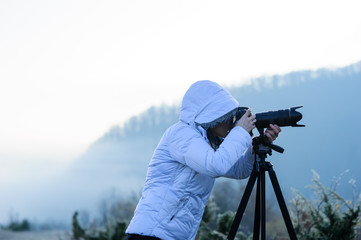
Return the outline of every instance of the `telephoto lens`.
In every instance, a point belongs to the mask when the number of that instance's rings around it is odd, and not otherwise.
[[[269,124],[275,124],[279,126],[280,127],[290,126],[295,127],[303,127],[306,125],[300,125],[296,123],[303,118],[301,113],[296,111],[296,109],[303,107],[301,106],[296,106],[298,107],[293,107],[289,109],[279,110],[275,111],[271,111],[260,113],[256,113],[256,122],[255,124],[258,129],[265,128],[269,127]],[[247,110],[249,108],[245,107],[239,107],[236,115],[236,119],[239,120]]]

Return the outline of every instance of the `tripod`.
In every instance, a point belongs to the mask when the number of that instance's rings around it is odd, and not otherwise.
[[[261,225],[261,239],[266,240],[266,224],[265,201],[265,172],[268,171],[271,182],[286,226],[290,239],[297,239],[282,193],[274,170],[271,163],[265,161],[267,154],[272,155],[272,149],[283,154],[284,149],[276,145],[270,144],[266,142],[266,137],[259,128],[261,135],[253,139],[253,147],[255,154],[255,160],[254,167],[247,184],[242,198],[227,238],[229,240],[233,240],[236,234],[250,196],[256,180],[257,180],[257,186],[255,212],[253,234],[253,240],[259,240],[260,227]],[[259,157],[257,161],[257,156]]]

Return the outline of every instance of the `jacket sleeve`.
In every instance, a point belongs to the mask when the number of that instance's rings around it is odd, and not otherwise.
[[[188,166],[197,172],[213,177],[224,177],[240,179],[248,177],[252,171],[254,159],[252,152],[252,140],[250,136],[243,128],[239,127],[233,128],[218,149],[215,152],[199,132],[189,126],[184,126],[177,129],[169,138],[169,151],[173,159],[174,159]]]

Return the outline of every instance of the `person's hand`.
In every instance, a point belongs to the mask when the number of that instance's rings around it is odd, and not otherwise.
[[[270,124],[268,128],[266,129],[265,134],[267,136],[269,143],[272,143],[278,136],[281,131],[281,129],[278,125],[274,124]]]
[[[236,122],[235,126],[239,126],[243,127],[246,131],[250,133],[255,127],[256,117],[256,116],[251,114],[251,110],[249,108],[244,115]]]

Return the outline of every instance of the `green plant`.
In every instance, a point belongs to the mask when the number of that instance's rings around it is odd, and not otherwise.
[[[120,222],[118,221],[113,224],[109,224],[105,229],[101,229],[87,230],[83,229],[80,225],[77,218],[79,212],[75,212],[73,216],[72,225],[72,239],[75,240],[119,240],[126,239],[126,235],[125,232],[127,225],[125,222]]]
[[[334,185],[334,187],[325,187],[319,180],[319,175],[314,172],[313,183],[312,188],[313,192],[316,196],[316,201],[308,201],[301,193],[295,190],[295,196],[292,201],[294,208],[293,212],[295,225],[295,230],[300,240],[301,239],[325,239],[330,240],[335,239],[355,239],[358,225],[360,224],[360,214],[361,212],[360,199],[352,201],[347,201],[336,192],[337,181]]]
[[[17,213],[13,212],[11,212],[10,215],[10,220],[8,225],[6,226],[2,226],[0,225],[1,228],[0,229],[4,229],[12,231],[28,231],[31,229],[31,225],[29,221],[26,219],[22,219],[24,220],[20,221]]]
[[[5,228],[12,231],[29,231],[30,229],[30,224],[28,220],[24,220],[20,222],[14,221],[16,222],[12,222]]]
[[[214,201],[212,199],[207,203],[202,219],[196,238],[198,240],[222,240],[227,238],[228,232],[231,227],[235,214],[235,213],[231,211],[227,211],[222,214],[218,214],[217,219],[217,223],[216,230],[212,229],[208,224],[215,218],[216,212],[218,208]],[[237,235],[237,239],[242,239],[240,240],[246,239],[246,235],[239,231]]]

